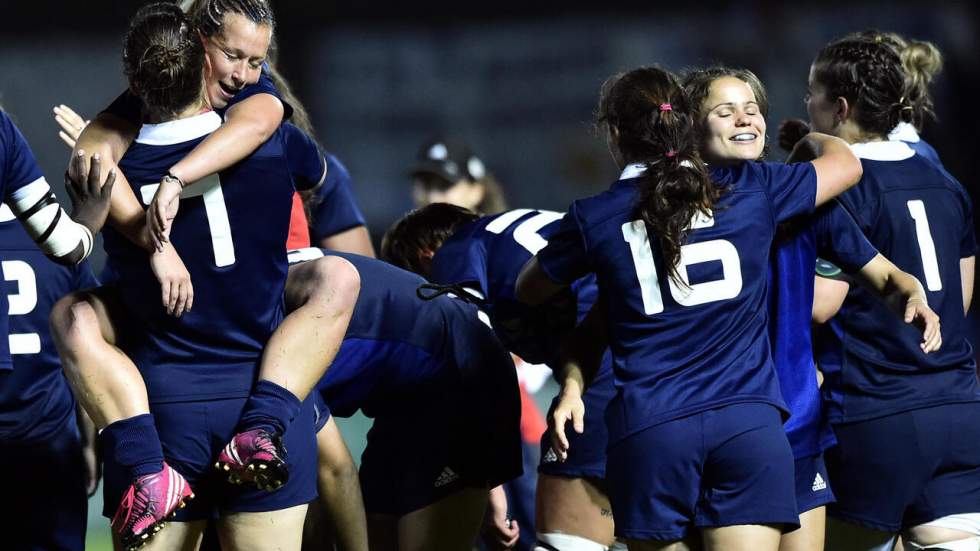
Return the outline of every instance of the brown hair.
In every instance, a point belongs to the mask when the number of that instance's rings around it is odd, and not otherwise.
[[[143,113],[149,122],[171,121],[180,112],[202,98],[203,86],[204,49],[189,18],[174,4],[167,2],[158,2],[144,6],[138,11],[131,22],[125,38],[123,60],[125,73],[132,91],[143,100],[144,108]]]
[[[426,276],[421,260],[424,251],[436,252],[443,244],[461,226],[479,219],[479,215],[465,208],[445,203],[434,203],[410,212],[395,222],[383,237],[381,247],[381,258],[398,267]]]
[[[639,178],[639,199],[635,210],[656,235],[671,278],[678,282],[677,264],[680,260],[680,251],[696,213],[708,214],[721,192],[710,180],[698,151],[690,100],[674,75],[658,67],[643,67],[609,78],[602,87],[596,117],[596,128],[607,128],[618,140],[617,145],[627,163],[642,163],[647,167]]]
[[[705,103],[710,93],[711,86],[716,80],[727,77],[735,78],[744,82],[749,86],[753,93],[763,119],[768,116],[769,104],[767,92],[762,82],[752,71],[742,68],[734,68],[723,66],[713,66],[708,68],[692,69],[687,71],[682,84],[691,103],[692,109],[695,114],[695,127],[698,134],[699,144],[703,141],[706,128],[707,113]],[[760,159],[766,158],[769,150],[769,142],[768,137]]]

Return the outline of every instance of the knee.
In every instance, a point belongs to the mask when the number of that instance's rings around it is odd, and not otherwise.
[[[100,332],[97,313],[93,307],[86,299],[84,295],[77,293],[71,293],[57,301],[52,308],[49,320],[52,335],[57,343],[69,347],[79,344],[84,344],[86,340],[91,339],[91,334]]]
[[[361,284],[359,274],[355,267],[348,260],[335,256],[327,256],[317,261],[312,281],[313,287],[311,297],[319,302],[332,313],[349,312],[353,310],[359,293]]]

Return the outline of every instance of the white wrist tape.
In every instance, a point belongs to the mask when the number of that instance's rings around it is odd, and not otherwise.
[[[89,229],[73,220],[61,207],[45,179],[42,177],[14,191],[8,202],[12,210],[30,236],[45,254],[57,260],[73,252],[81,243],[83,250],[83,258],[87,257],[92,251],[94,239]]]

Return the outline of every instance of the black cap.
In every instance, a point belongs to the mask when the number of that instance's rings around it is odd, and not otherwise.
[[[462,179],[473,181],[483,178],[486,172],[483,162],[475,155],[470,147],[461,139],[447,136],[428,141],[422,147],[417,156],[417,161],[410,172],[410,176],[415,176],[421,174],[434,174],[452,184]]]

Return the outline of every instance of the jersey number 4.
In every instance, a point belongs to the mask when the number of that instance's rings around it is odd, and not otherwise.
[[[671,297],[682,306],[692,306],[734,298],[742,290],[742,277],[738,251],[732,243],[726,240],[711,240],[682,246],[677,271],[680,281],[667,277]],[[625,241],[629,244],[641,291],[645,314],[653,315],[665,311],[659,277],[654,260],[646,225],[641,219],[623,224],[622,230]],[[720,261],[723,269],[722,279],[694,284],[689,283],[688,266],[709,261]],[[695,216],[691,230],[714,226],[714,217]]]

